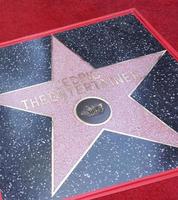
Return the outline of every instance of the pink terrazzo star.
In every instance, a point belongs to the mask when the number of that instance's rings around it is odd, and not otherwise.
[[[120,133],[132,135],[161,143],[178,146],[178,134],[134,100],[130,96],[131,93],[149,72],[164,53],[163,51],[123,62],[104,67],[99,69],[95,69],[88,63],[84,61],[56,39],[53,36],[52,41],[52,77],[51,81],[25,88],[1,94],[0,97],[0,105],[4,105],[10,107],[52,117],[53,122],[52,143],[52,196],[54,195],[99,136],[105,128]],[[109,103],[112,110],[112,116],[109,121],[101,125],[95,126],[91,126],[81,122],[75,115],[75,106],[80,100],[90,96],[101,98],[105,100]],[[98,85],[90,80],[90,84],[85,86],[85,90],[81,85],[78,87],[76,77],[80,77],[81,83],[85,82],[86,77],[83,76],[82,72],[90,74],[95,72],[96,83],[98,80]],[[111,81],[111,77],[117,76],[117,80]],[[60,90],[62,84],[66,91]],[[109,80],[107,84],[104,80]]]

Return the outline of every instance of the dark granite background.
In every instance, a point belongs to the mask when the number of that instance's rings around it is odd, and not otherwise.
[[[51,37],[47,37],[38,39],[21,43],[8,47],[0,48],[0,93],[2,93],[13,90],[29,86],[47,81],[51,79]]]
[[[41,116],[30,113],[8,108],[1,106],[0,109],[0,188],[3,192],[4,200],[28,200],[49,199],[51,186],[51,127],[52,123],[51,118]]]
[[[99,188],[110,186],[118,183],[122,183],[127,181],[132,180],[170,169],[178,167],[178,148],[168,146],[161,144],[140,139],[116,133],[112,133],[111,131],[104,131],[96,142],[76,168],[68,179],[63,185],[60,190],[57,194],[55,200],[59,199],[62,197],[73,195],[95,190]]]
[[[176,131],[178,132],[178,63],[169,53],[165,53],[165,54],[149,74],[134,92],[131,96],[135,99],[146,108],[175,130]]]
[[[77,54],[81,56],[84,60],[88,62],[95,68],[103,67],[112,64],[126,60],[149,54],[154,53],[160,51],[164,49],[160,44],[146,28],[137,20],[135,16],[131,15],[128,15],[101,22],[93,25],[87,26],[72,30],[57,34],[54,36],[57,38],[73,51]]]

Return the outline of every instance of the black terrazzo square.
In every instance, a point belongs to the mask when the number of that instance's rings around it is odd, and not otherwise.
[[[162,144],[138,138],[131,136],[124,135],[110,131],[105,130],[100,136],[82,160],[63,185],[57,194],[55,200],[62,199],[67,196],[79,194],[114,185],[121,183],[123,183],[157,173],[176,168],[178,167],[178,148],[169,146]]]
[[[178,63],[169,53],[165,53],[158,63],[156,64],[152,70],[148,75],[132,94],[132,97],[151,112],[171,127],[176,131],[178,132]]]
[[[33,40],[2,48],[0,48],[0,93],[2,93],[13,90],[29,86],[51,80],[51,37],[49,36],[47,37]]]
[[[109,65],[119,62],[160,51],[164,49],[162,46],[153,36],[139,21],[135,16],[131,15],[127,15],[125,16],[118,17],[106,21],[83,27],[57,34],[54,36],[58,39],[73,51],[77,54],[81,56],[81,58],[88,62],[95,68],[103,67]]]

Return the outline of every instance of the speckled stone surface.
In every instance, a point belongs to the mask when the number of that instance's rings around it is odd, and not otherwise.
[[[121,17],[115,18],[107,21],[84,27],[76,29],[55,35],[57,38],[72,50],[79,55],[85,60],[91,64],[95,68],[97,68],[112,64],[137,57],[156,52],[163,50],[163,48],[160,44],[145,28],[133,15],[127,15]]]
[[[21,43],[8,47],[0,48],[0,93],[1,93],[17,89],[35,84],[36,84],[50,80],[51,76],[51,36],[43,38],[34,40]]]
[[[51,127],[51,118],[41,116],[4,107],[0,106],[0,111],[0,177],[0,188],[3,193],[4,200],[38,200],[49,199],[44,197],[49,197],[51,190]]]
[[[135,91],[132,96],[135,99],[146,108],[175,130],[178,132],[178,62],[168,53],[166,53],[156,65],[146,78],[144,80]]]
[[[61,189],[57,194],[55,200],[68,196],[82,193],[95,190],[96,189],[113,185],[118,183],[122,183],[126,181],[132,180],[146,176],[158,172],[160,172],[178,167],[178,148],[176,148],[148,141],[128,136],[116,134],[109,131],[104,131],[100,137],[86,155],[68,179],[64,184]]]

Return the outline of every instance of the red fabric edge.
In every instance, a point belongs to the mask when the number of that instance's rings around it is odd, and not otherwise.
[[[86,194],[79,195],[69,198],[65,199],[68,200],[91,200],[96,198],[100,198],[106,196],[116,193],[118,193],[129,190],[139,187],[158,182],[176,177],[178,178],[178,169],[175,169],[160,173],[154,175],[138,179],[134,181],[130,181],[130,182],[118,185],[116,185],[102,189],[98,190],[94,192],[84,193]]]

